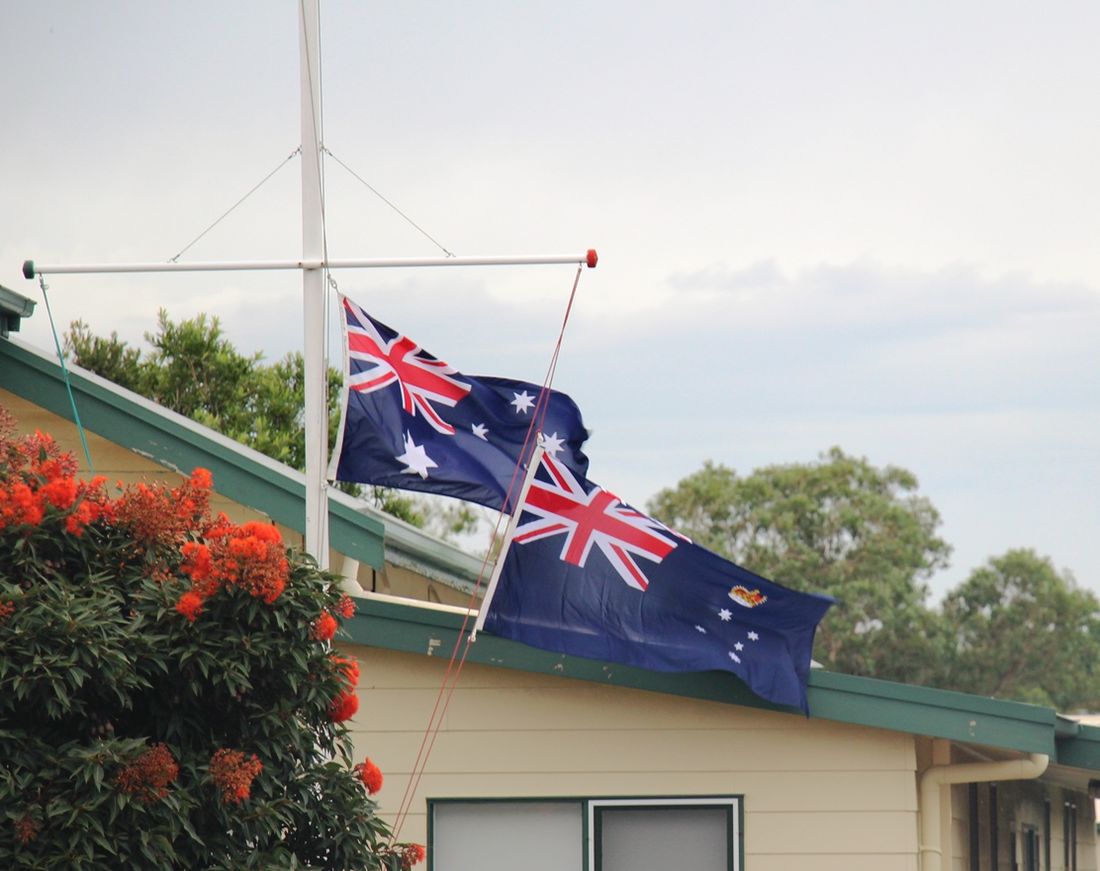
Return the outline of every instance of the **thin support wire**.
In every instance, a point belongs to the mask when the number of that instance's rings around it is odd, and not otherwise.
[[[329,156],[355,178],[371,191],[374,195],[388,206],[438,248],[448,257],[454,257],[455,255],[428,233],[392,202],[388,199],[326,147],[322,145],[322,151]]]
[[[174,256],[169,258],[168,262],[177,262],[179,257],[192,247],[270,179],[292,159],[302,151],[300,146],[292,152],[259,182],[219,217]]]
[[[39,275],[39,282],[43,295],[59,361],[62,369],[64,381],[73,413],[74,421],[76,425],[90,474],[94,475],[94,469],[85,432],[80,419],[71,385],[70,375],[60,343],[53,316],[48,294],[48,286],[45,282],[43,276]]]

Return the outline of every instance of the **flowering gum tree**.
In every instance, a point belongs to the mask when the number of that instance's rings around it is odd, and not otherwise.
[[[354,766],[345,722],[357,711],[358,661],[335,655],[331,644],[341,621],[354,615],[354,603],[307,556],[287,551],[274,525],[252,522],[238,526],[210,512],[211,476],[200,468],[178,487],[139,485],[110,491],[104,478],[77,480],[75,461],[44,434],[15,439],[11,418],[0,408],[0,868],[251,868],[408,869],[425,856],[419,844],[387,845],[389,830],[376,814],[382,772],[369,759]]]

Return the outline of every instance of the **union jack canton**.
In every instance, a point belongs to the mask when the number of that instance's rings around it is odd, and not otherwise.
[[[564,466],[583,477],[589,463],[581,448],[587,436],[577,405],[566,395],[523,381],[485,376],[468,376],[424,350],[417,343],[375,319],[347,297],[341,296],[345,342],[345,382],[340,430],[329,473],[331,479],[446,495],[505,510],[509,490],[518,487],[517,465],[522,468],[534,450],[531,425],[543,402],[546,407],[542,425],[544,447],[553,452]]]

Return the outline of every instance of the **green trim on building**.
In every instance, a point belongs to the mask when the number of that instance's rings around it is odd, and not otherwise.
[[[815,670],[809,678],[809,705],[813,718],[1032,753],[1045,753],[1058,764],[1100,772],[1100,727],[1079,725],[1072,730],[1054,709],[948,691]],[[661,673],[548,652],[482,633],[468,650],[467,661],[537,673],[578,679],[734,705],[797,713],[791,709],[775,707],[753,695],[737,677],[724,672],[690,673]],[[351,642],[390,650],[449,658],[459,637],[464,615],[409,603],[363,599],[358,601],[357,615],[344,625]]]

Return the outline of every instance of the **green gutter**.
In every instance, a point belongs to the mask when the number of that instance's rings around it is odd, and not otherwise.
[[[1078,768],[1100,771],[1100,727],[1082,724],[1078,724],[1077,734],[1070,738],[1059,742],[1056,760],[1058,764]]]
[[[35,301],[0,285],[0,338],[7,338],[10,332],[19,331],[21,319],[32,315],[36,305]]]
[[[809,702],[812,718],[1028,752],[1046,753],[1063,764],[1100,770],[1100,728],[1081,726],[1078,737],[1057,742],[1058,716],[1052,709],[954,692],[815,670],[809,678]],[[466,660],[477,663],[627,687],[735,705],[798,713],[788,709],[775,707],[753,695],[741,681],[728,672],[661,673],[547,652],[483,633],[470,648]],[[380,648],[446,658],[450,657],[463,621],[462,615],[421,606],[374,599],[358,600],[358,614],[345,625],[351,642]]]

